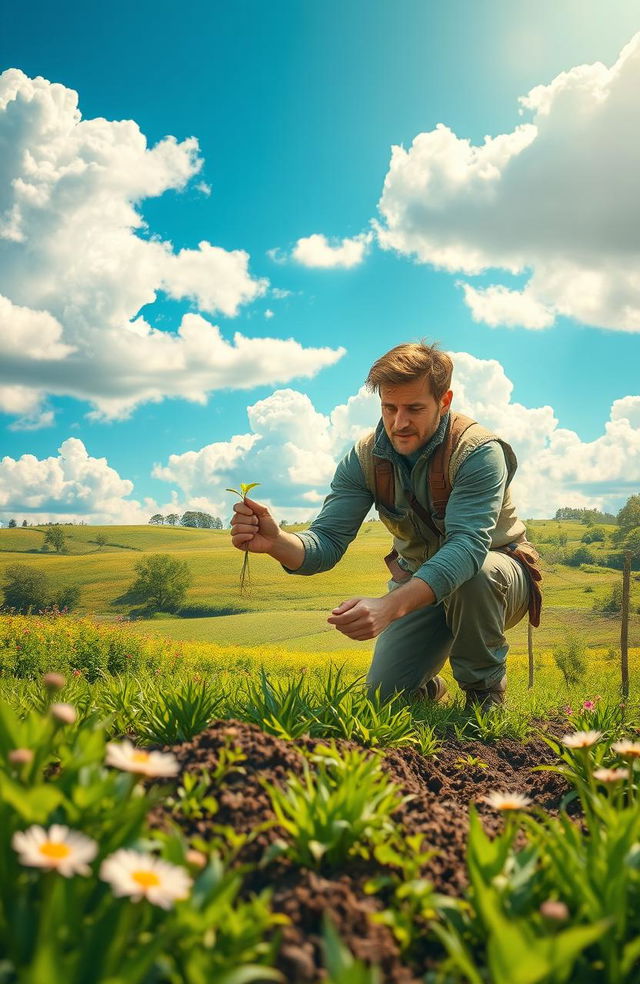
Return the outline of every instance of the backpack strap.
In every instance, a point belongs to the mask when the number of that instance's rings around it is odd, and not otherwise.
[[[443,440],[436,449],[430,463],[428,475],[430,497],[435,514],[440,519],[444,518],[447,503],[451,493],[451,487],[449,469],[451,457],[463,433],[476,422],[472,419],[460,413],[450,413],[449,425]]]
[[[373,455],[374,482],[375,488],[374,494],[376,503],[380,503],[385,507],[392,510],[395,508],[395,478],[393,464],[389,459],[384,458]]]

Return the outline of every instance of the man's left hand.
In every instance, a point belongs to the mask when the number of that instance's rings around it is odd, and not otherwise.
[[[338,607],[333,609],[332,614],[326,621],[335,625],[338,630],[353,640],[364,641],[377,637],[393,620],[393,614],[388,603],[388,597],[382,598],[356,597],[343,602]]]

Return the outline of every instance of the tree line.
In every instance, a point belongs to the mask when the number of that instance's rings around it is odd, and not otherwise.
[[[221,519],[205,512],[197,511],[186,511],[181,516],[176,513],[171,513],[165,516],[159,513],[152,515],[148,522],[152,525],[161,525],[180,526],[192,528],[213,529],[223,529],[223,523]]]

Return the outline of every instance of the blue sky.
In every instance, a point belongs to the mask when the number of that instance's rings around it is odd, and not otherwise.
[[[373,359],[397,343],[426,337],[457,355],[453,403],[512,442],[522,466],[514,487],[524,516],[545,516],[564,503],[617,509],[640,485],[640,435],[637,147],[640,2],[348,2],[256,2],[64,4],[6,5],[0,15],[0,157],[0,329],[4,352],[0,374],[0,517],[134,523],[156,509],[199,507],[224,514],[226,484],[262,480],[263,499],[286,519],[310,518],[328,489],[333,465],[359,432],[376,423],[376,404],[359,391]]]

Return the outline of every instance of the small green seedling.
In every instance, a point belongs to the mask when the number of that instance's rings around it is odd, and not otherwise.
[[[477,757],[467,753],[465,756],[459,756],[454,763],[454,767],[458,770],[469,768],[484,769],[488,768],[488,764]]]
[[[241,594],[248,593],[250,586],[249,563],[249,554],[248,547],[244,547],[244,557],[240,575],[240,590]],[[241,483],[239,491],[233,488],[227,488],[226,490],[237,495],[244,501],[247,495],[251,489],[262,483]]]

